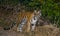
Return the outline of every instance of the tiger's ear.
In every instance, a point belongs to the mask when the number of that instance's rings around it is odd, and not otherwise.
[[[41,12],[41,10],[36,11],[38,10],[34,10],[34,14],[40,14]]]
[[[40,12],[41,11],[36,12],[39,14]]]
[[[37,10],[34,10],[34,13],[37,13]]]
[[[39,14],[40,12],[41,14],[41,10],[40,9],[37,13]]]

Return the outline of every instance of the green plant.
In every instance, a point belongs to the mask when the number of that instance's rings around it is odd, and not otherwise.
[[[41,0],[20,0],[20,2],[24,7],[25,5],[26,10],[31,10],[40,9],[41,4],[40,1]]]
[[[13,5],[13,6],[19,3],[19,0],[0,0],[0,5]]]
[[[60,15],[59,17],[60,13],[60,9],[57,3],[53,2],[53,0],[46,0],[42,3],[41,8],[42,12],[42,16],[46,19],[50,20],[51,23],[58,25],[60,24]]]

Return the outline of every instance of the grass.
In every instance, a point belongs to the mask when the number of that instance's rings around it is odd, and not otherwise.
[[[26,36],[57,36],[57,34],[58,34],[58,36],[59,36],[60,33],[59,33],[60,31],[59,31],[59,28],[52,26],[52,25],[40,26],[36,28],[36,30],[33,32],[28,33],[29,35],[26,34]],[[59,34],[58,33],[59,33]]]

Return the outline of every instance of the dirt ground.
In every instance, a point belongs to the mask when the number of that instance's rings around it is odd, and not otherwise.
[[[60,36],[60,32],[59,28],[54,27],[50,25],[44,25],[46,26],[42,26],[36,27],[36,28],[34,32],[18,32],[14,31],[11,29],[12,30],[7,30],[7,31],[2,29],[0,26],[0,36]]]

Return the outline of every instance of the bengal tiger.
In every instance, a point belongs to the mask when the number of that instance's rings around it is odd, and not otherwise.
[[[41,16],[41,11],[37,11],[35,10],[34,12],[21,12],[19,13],[18,18],[19,19],[18,22],[19,22],[19,24],[17,25],[17,31],[20,31],[21,32],[23,30],[22,28],[24,28],[24,31],[29,32],[29,31],[34,31],[36,25],[36,23],[38,21],[40,16]],[[24,24],[23,25],[21,21],[25,18],[26,19],[25,25]],[[20,23],[21,22],[21,23]],[[21,26],[20,25],[21,25]],[[20,27],[19,26],[20,26]],[[21,27],[21,28],[20,27]]]

